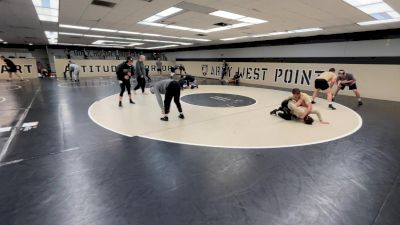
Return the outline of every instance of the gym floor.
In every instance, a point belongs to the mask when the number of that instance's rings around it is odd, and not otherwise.
[[[123,224],[158,225],[241,225],[245,224],[258,225],[398,225],[400,220],[400,138],[400,103],[380,100],[364,99],[364,106],[357,107],[353,96],[338,96],[337,102],[352,109],[361,116],[363,123],[361,128],[353,134],[336,140],[318,144],[283,148],[254,149],[210,147],[165,142],[136,136],[130,137],[113,132],[96,124],[88,115],[88,109],[94,102],[116,94],[120,89],[113,78],[82,79],[80,87],[67,82],[47,79],[8,83],[0,81],[0,146],[1,151],[0,178],[0,224],[61,225],[94,224],[98,225]],[[219,81],[201,80],[199,85],[217,85]],[[282,133],[277,135],[289,139],[298,133]],[[132,126],[130,119],[115,117]],[[303,133],[310,133],[305,124]],[[248,116],[249,121],[259,119]],[[266,107],[264,116],[269,116]]]

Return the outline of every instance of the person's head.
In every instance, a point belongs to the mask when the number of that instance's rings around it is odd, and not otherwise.
[[[146,58],[144,55],[140,55],[139,57],[139,61],[144,62]]]
[[[4,60],[6,58],[2,55],[1,54],[0,59]]]
[[[344,77],[346,73],[344,73],[346,72],[342,69],[338,71],[338,75],[342,77]]]
[[[156,60],[161,61],[161,59],[159,58]]]
[[[314,121],[312,117],[310,116],[306,116],[304,119],[304,123],[308,125],[312,125],[312,124]]]
[[[150,89],[150,91],[153,95],[155,93],[154,86],[151,86]]]
[[[330,67],[329,72],[333,72],[334,73],[336,71],[335,68],[331,68]]]
[[[130,56],[129,55],[126,59],[126,63],[130,66],[133,64],[133,58]]]
[[[223,60],[223,64],[224,63],[227,61]]]
[[[298,101],[300,99],[301,93],[300,89],[296,88],[295,88],[291,90],[293,91],[292,92],[294,100]]]

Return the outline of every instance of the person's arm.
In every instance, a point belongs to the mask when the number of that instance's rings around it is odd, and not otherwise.
[[[142,77],[144,77],[145,74],[144,74],[140,64],[139,61],[136,63],[135,70],[135,74],[137,78]]]
[[[304,101],[303,99],[298,99],[300,100],[296,101],[296,105],[295,103],[296,107],[302,106],[300,105],[303,105]]]
[[[305,116],[309,115],[312,110],[312,104],[311,103],[307,103],[306,106],[306,110],[302,117],[303,120]]]
[[[317,110],[313,110],[309,113],[312,114],[316,114],[320,122],[320,123],[325,124],[329,124],[329,122],[323,120],[323,119],[320,112]]]
[[[124,79],[124,75],[125,75],[123,71],[123,64],[121,64],[117,66],[116,71],[117,76],[118,80],[119,80],[123,81]]]
[[[330,83],[330,88],[332,88],[337,82],[337,78],[335,77],[333,77]]]

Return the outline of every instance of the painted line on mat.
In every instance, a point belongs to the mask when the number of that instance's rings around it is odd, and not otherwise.
[[[1,163],[4,159],[9,149],[9,147],[12,141],[19,131],[19,129],[13,129],[10,136],[7,140],[2,149],[0,153],[0,161]],[[21,126],[33,104],[40,90],[40,89],[41,88],[37,89],[30,103],[26,109],[24,111],[20,117],[16,125],[16,127],[21,127]]]

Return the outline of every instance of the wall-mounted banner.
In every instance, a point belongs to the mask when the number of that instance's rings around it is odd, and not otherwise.
[[[229,80],[237,71],[241,76],[241,82],[245,83],[287,88],[298,88],[310,91],[314,89],[314,80],[324,71],[332,67],[337,70],[343,69],[347,72],[354,74],[357,80],[357,85],[361,92],[362,96],[371,98],[387,100],[400,101],[400,94],[397,89],[400,84],[400,65],[376,65],[354,64],[315,64],[293,63],[273,63],[251,62],[228,62],[229,67],[227,73]],[[196,76],[209,78],[220,79],[222,71],[222,62],[183,61],[178,61],[177,64],[183,64],[189,74]],[[349,95],[354,95],[353,92],[347,90],[341,91],[340,94]]]
[[[36,60],[34,59],[14,58],[11,58],[11,59],[17,67],[17,73],[21,74],[24,78],[37,78],[38,74]],[[7,66],[5,64],[1,59],[0,61],[0,79],[7,79],[9,78],[7,70]]]
[[[110,76],[115,76],[116,67],[125,60],[71,60],[80,66],[80,76],[83,77]],[[69,77],[69,67],[68,69],[69,59],[55,59],[55,63],[56,73],[58,77],[64,77],[65,72]],[[149,68],[149,75],[157,75],[156,61],[146,61],[145,66]],[[174,62],[168,61],[162,61],[162,74],[169,74],[170,69],[174,64]],[[133,65],[137,64],[135,60]]]

